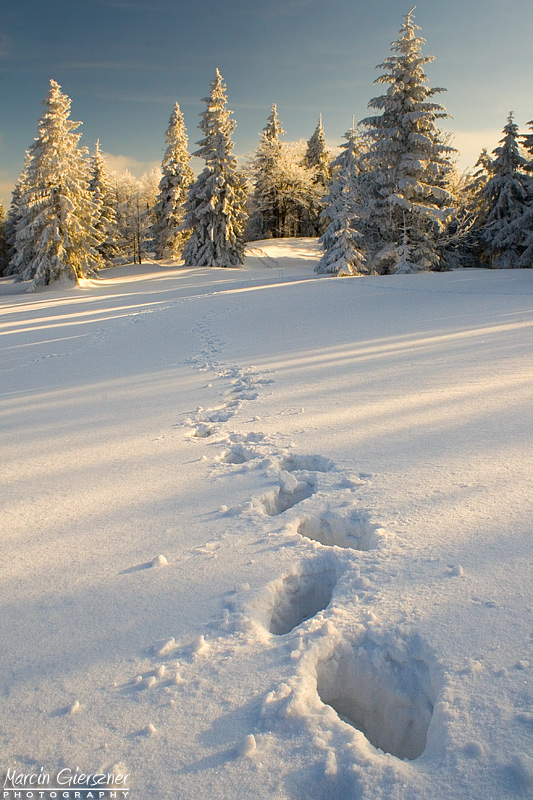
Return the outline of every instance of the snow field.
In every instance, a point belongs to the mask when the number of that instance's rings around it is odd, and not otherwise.
[[[8,763],[79,766],[89,772],[120,763],[131,776],[132,798],[207,798],[497,798],[526,796],[533,782],[530,760],[532,692],[530,367],[531,291],[529,272],[473,273],[309,281],[316,258],[312,242],[257,243],[280,268],[254,261],[248,270],[182,270],[172,267],[122,268],[76,291],[2,299],[7,345],[1,355],[10,377],[3,389],[5,546],[0,599],[3,607],[4,747]]]

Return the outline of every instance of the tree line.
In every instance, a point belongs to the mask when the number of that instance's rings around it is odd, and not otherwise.
[[[91,156],[80,144],[79,122],[70,121],[70,100],[52,80],[36,138],[27,152],[7,216],[0,206],[0,269],[36,289],[58,279],[80,280],[122,257],[141,263],[144,253],[153,251],[158,259],[182,259],[187,266],[235,267],[243,263],[245,242],[272,237],[318,236],[324,252],[316,268],[317,273],[340,275],[390,274],[473,266],[496,268],[531,267],[533,263],[533,122],[528,123],[532,133],[521,135],[510,113],[498,147],[490,154],[483,150],[473,170],[459,175],[452,138],[438,126],[449,115],[436,98],[445,89],[429,87],[424,68],[434,57],[424,55],[412,12],[408,13],[375,82],[387,88],[367,104],[374,113],[349,129],[336,155],[327,148],[321,115],[310,140],[288,144],[274,104],[254,155],[244,167],[237,166],[232,138],[236,125],[227,107],[226,85],[217,68],[199,125],[202,135],[195,153],[206,165],[196,178],[191,167],[187,134],[179,104],[175,104],[166,133],[166,148],[161,167],[138,179],[129,173],[108,173],[98,141]]]

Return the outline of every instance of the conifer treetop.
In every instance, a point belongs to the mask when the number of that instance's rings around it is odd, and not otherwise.
[[[533,157],[533,119],[526,124],[531,129],[531,133],[527,134],[523,134],[521,137],[523,147],[527,150],[529,154]],[[533,159],[530,163],[528,168],[531,170],[533,167]]]
[[[231,136],[236,127],[235,121],[230,118],[233,112],[226,108],[227,99],[226,92],[226,86],[217,67],[215,76],[210,85],[210,95],[202,100],[207,106],[205,111],[201,113],[201,121],[198,126],[203,133],[205,138],[198,141],[199,149],[192,155],[202,158],[206,161],[206,166],[214,169],[221,168],[221,155],[224,154],[224,160],[231,163],[232,167],[236,166],[236,161],[231,155],[234,146],[232,141]]]
[[[372,108],[387,108],[396,97],[402,96],[406,113],[409,109],[409,98],[411,98],[411,105],[427,112],[434,112],[434,118],[445,118],[450,117],[444,107],[439,104],[427,102],[433,95],[446,91],[444,88],[438,87],[431,88],[427,86],[427,76],[424,70],[425,65],[435,60],[434,56],[422,54],[422,46],[426,43],[425,39],[416,35],[416,31],[421,30],[413,21],[414,7],[405,17],[397,39],[391,43],[391,50],[398,55],[391,55],[375,68],[384,70],[384,74],[375,79],[374,84],[390,84],[386,95],[372,98],[367,105]],[[364,119],[363,124],[372,124],[376,118]]]
[[[283,129],[277,113],[277,105],[272,103],[271,109],[271,113],[268,119],[267,124],[263,130],[262,135],[263,138],[268,140],[275,141],[279,140],[280,137],[286,133]]]
[[[494,159],[491,165],[491,171],[496,172],[501,176],[511,176],[519,169],[524,169],[527,164],[526,159],[520,154],[518,141],[519,131],[518,127],[514,121],[514,115],[511,110],[507,118],[507,122],[503,129],[503,136],[499,143],[501,145],[493,150]]]
[[[313,134],[307,143],[306,160],[307,166],[317,169],[322,175],[323,182],[326,184],[330,174],[329,165],[330,158],[327,151],[326,140],[322,122],[322,116],[320,113],[316,128]]]
[[[83,123],[70,120],[71,99],[61,91],[61,87],[55,80],[51,79],[49,92],[43,103],[47,109],[39,122],[38,129],[38,136],[30,149],[41,143],[58,146],[65,143],[76,146],[81,137],[81,133],[73,134]],[[68,137],[67,143],[62,141],[64,136]]]

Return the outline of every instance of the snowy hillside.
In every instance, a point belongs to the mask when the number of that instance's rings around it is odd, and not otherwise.
[[[533,788],[532,417],[532,270],[477,271],[339,279],[315,277],[318,247],[311,239],[254,242],[243,269],[182,268],[166,261],[111,269],[77,287],[26,295],[10,278],[0,279],[2,470],[2,766],[23,773],[60,770],[126,772],[130,800],[497,800],[528,797]]]

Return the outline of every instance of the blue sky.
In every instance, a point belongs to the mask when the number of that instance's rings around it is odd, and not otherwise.
[[[22,168],[24,152],[34,139],[51,78],[59,82],[72,101],[72,119],[84,121],[82,143],[91,148],[98,137],[112,167],[131,169],[136,175],[162,161],[165,130],[175,101],[179,102],[185,117],[191,152],[200,134],[196,127],[216,66],[220,69],[228,88],[229,106],[236,116],[235,153],[242,158],[253,152],[273,102],[277,103],[288,141],[310,137],[321,112],[329,144],[339,144],[354,115],[357,121],[366,116],[368,100],[382,90],[372,84],[380,72],[374,68],[387,56],[405,15],[412,6],[407,0],[122,0],[4,0],[0,40],[1,111],[0,118],[0,197],[8,205],[13,184]],[[533,65],[533,2],[524,0],[418,0],[414,18],[427,42],[423,53],[437,57],[428,68],[429,84],[448,89],[439,99],[453,117],[443,126],[455,132],[463,167],[473,163],[482,147],[494,148],[510,110],[522,131],[533,117],[532,69]]]

